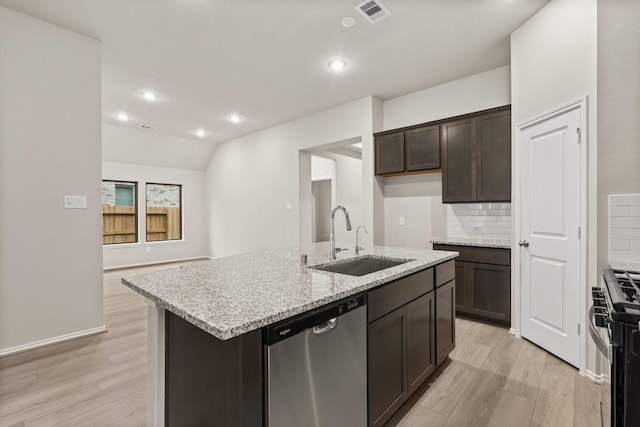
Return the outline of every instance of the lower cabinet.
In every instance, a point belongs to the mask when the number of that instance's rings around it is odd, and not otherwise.
[[[505,249],[458,246],[436,244],[433,249],[457,251],[460,255],[455,262],[456,289],[455,294],[456,314],[503,325],[510,326],[511,316],[511,290],[510,249]]]
[[[435,369],[435,327],[434,292],[432,291],[397,309],[368,325],[369,421],[370,426],[382,426],[402,405],[407,399],[428,377]]]
[[[437,313],[436,349],[437,353],[436,361],[438,364],[442,363],[448,356],[455,346],[455,316],[456,310],[455,297],[456,281],[452,280],[447,283],[435,289]]]
[[[427,270],[419,272],[369,292],[368,301],[368,382],[369,426],[383,426],[403,404],[427,379],[435,370],[438,364],[445,360],[455,344],[455,285],[453,260]]]

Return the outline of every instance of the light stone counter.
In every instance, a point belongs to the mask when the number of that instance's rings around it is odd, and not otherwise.
[[[632,271],[636,272],[640,272],[640,262],[636,261],[623,261],[609,260],[609,266],[614,269],[619,270]]]
[[[459,254],[451,252],[376,246],[365,251],[360,257],[370,255],[412,260],[403,264],[359,277],[315,270],[300,265],[300,250],[296,249],[277,249],[250,253],[193,263],[175,268],[123,278],[121,282],[157,305],[183,318],[219,339],[226,340],[323,305],[364,291],[454,258]],[[328,263],[328,243],[318,243],[308,251],[308,266]],[[337,255],[339,260],[355,258],[350,250]]]
[[[441,237],[435,238],[430,243],[437,244],[457,245],[464,246],[485,247],[492,248],[507,249],[511,249],[512,242],[510,240],[475,238],[451,237]]]

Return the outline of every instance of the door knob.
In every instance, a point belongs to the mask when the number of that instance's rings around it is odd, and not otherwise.
[[[527,247],[529,246],[529,242],[525,240],[523,240],[519,242],[519,246]]]

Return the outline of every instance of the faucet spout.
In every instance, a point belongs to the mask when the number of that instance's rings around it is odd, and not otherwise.
[[[336,253],[344,249],[336,248],[335,243],[335,230],[334,232],[335,215],[338,210],[340,210],[344,212],[346,223],[346,230],[349,231],[352,229],[349,215],[347,210],[345,207],[338,205],[332,211],[330,216],[331,222],[330,250],[330,259],[335,261],[336,257]]]

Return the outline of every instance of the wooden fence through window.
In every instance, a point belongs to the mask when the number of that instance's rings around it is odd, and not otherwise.
[[[132,243],[136,242],[136,220],[135,207],[117,206],[109,206],[103,205],[103,244]],[[180,208],[161,207],[147,208],[147,236],[146,241],[151,241],[174,240],[181,239],[181,227]]]

